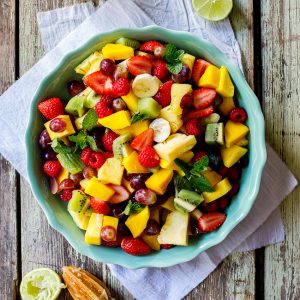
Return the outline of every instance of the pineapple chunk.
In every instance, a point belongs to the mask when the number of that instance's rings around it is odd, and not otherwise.
[[[162,204],[161,203],[161,207],[162,207],[170,211],[174,211],[176,210],[174,204],[174,197],[172,196],[170,197],[169,197],[167,201]]]
[[[85,243],[90,244],[96,245],[100,245],[101,243],[101,232],[103,220],[104,215],[102,214],[92,213],[92,214],[89,221],[85,236]]]
[[[223,196],[227,194],[231,189],[232,187],[227,177],[214,186],[215,191],[213,192],[203,192],[202,196],[203,195],[205,202],[210,202],[222,197]]]
[[[88,57],[75,68],[75,72],[80,74],[85,75],[89,70],[92,64],[97,63],[99,63],[99,67],[100,65],[100,61],[102,60],[103,56],[100,51],[96,51]]]
[[[113,131],[118,134],[120,135],[125,133],[129,133],[130,134],[134,137],[138,136],[139,134],[143,132],[149,128],[150,121],[148,120],[144,120],[139,122],[138,122],[131,125],[125,128],[121,129],[114,129]]]
[[[131,232],[134,238],[142,234],[147,225],[150,215],[150,211],[148,206],[144,206],[146,207],[140,212],[136,214],[132,215],[129,216],[125,223]]]
[[[62,167],[62,168],[57,178],[57,183],[60,184],[64,179],[68,179],[69,177],[69,171],[66,169]]]
[[[154,148],[160,157],[168,161],[172,161],[174,160],[184,153],[190,150],[196,145],[197,141],[194,135],[187,135],[179,133],[175,134],[171,135],[167,140],[161,143],[155,144]]]
[[[181,100],[184,95],[192,93],[192,86],[189,84],[180,84],[174,83],[171,88],[171,108],[177,116],[182,114],[182,109],[180,105]]]
[[[137,112],[138,108],[138,102],[139,98],[133,93],[132,88],[129,93],[126,95],[121,97],[124,101],[131,112],[132,111],[133,113]]]
[[[213,65],[209,65],[206,69],[204,73],[201,77],[199,81],[199,86],[202,87],[206,87],[216,89],[218,88],[220,80],[220,69]]]
[[[234,86],[232,82],[229,74],[227,69],[223,66],[221,66],[220,71],[220,80],[217,89],[216,88],[217,93],[224,97],[233,97],[234,93]]]
[[[133,151],[129,156],[124,158],[123,160],[123,164],[125,168],[128,173],[149,173],[148,169],[147,169],[141,165],[138,159],[138,153],[135,151]]]
[[[172,133],[176,133],[183,124],[183,122],[180,115],[178,115],[172,110],[171,105],[164,107],[160,112],[160,117],[164,118],[166,120],[170,123],[171,131]]]
[[[126,45],[107,43],[102,49],[103,57],[115,60],[124,60],[133,56],[134,56],[134,50],[132,47],[124,46]]]
[[[160,244],[159,244],[157,239],[158,237],[158,235],[150,235],[142,234],[141,237],[144,241],[145,242],[149,245],[152,250],[159,251],[160,249]]]
[[[114,228],[117,233],[119,219],[114,217],[104,215],[103,219],[102,228],[105,226],[110,226]],[[117,237],[117,234],[115,238],[113,241],[115,241]]]
[[[72,216],[73,220],[75,223],[80,229],[87,230],[88,225],[90,218],[86,213],[77,213],[73,211],[69,211],[70,215]]]
[[[109,200],[109,198],[113,195],[115,191],[111,188],[107,186],[94,177],[91,179],[90,179],[85,189],[85,193],[91,196],[93,196],[102,200],[105,201]]]
[[[103,126],[113,130],[114,129],[122,129],[127,127],[130,126],[131,122],[131,116],[129,111],[125,111],[124,110],[117,112],[110,115],[106,117],[98,119],[98,122]]]
[[[124,168],[122,165],[122,160],[114,157],[112,158],[108,158],[98,171],[98,178],[101,182],[105,184],[110,183],[117,185],[121,185],[121,184]]]
[[[173,171],[171,170],[165,169],[161,169],[155,173],[147,179],[145,183],[146,187],[152,190],[161,195],[163,195],[166,190],[168,185],[172,179],[173,175]]]
[[[231,97],[224,97],[223,100],[223,102],[217,107],[220,112],[224,115],[229,115],[229,114],[234,107],[235,109],[235,104],[233,98]]]
[[[249,130],[249,128],[245,125],[241,123],[236,123],[230,120],[226,123],[225,128],[225,144],[227,148],[228,148],[235,144],[242,139],[248,134]]]
[[[165,224],[164,224],[158,237],[158,242],[161,244],[169,244],[187,246],[188,244],[188,230],[189,218],[189,214],[186,213],[184,214],[178,211],[174,211],[169,214],[168,215]]]
[[[74,134],[75,132],[69,115],[60,115],[55,118],[59,118],[65,121],[66,125],[66,127],[64,131],[60,132],[55,132],[50,129],[50,124],[51,120],[45,123],[44,125],[52,141],[53,140],[56,138],[61,138]]]
[[[185,53],[183,56],[182,60],[182,64],[186,65],[188,66],[190,70],[190,75],[192,72],[195,61],[195,56],[191,55],[192,54]]]
[[[239,161],[242,156],[246,154],[248,150],[242,147],[235,145],[234,145],[229,148],[225,148],[221,149],[221,154],[223,161],[224,165],[229,168]]]

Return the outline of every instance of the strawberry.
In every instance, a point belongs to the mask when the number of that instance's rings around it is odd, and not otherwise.
[[[157,77],[158,78],[163,82],[164,82],[169,79],[170,75],[170,71],[167,68],[166,62],[164,60],[160,59],[155,59],[153,62],[154,68],[152,74],[152,75]]]
[[[87,86],[91,88],[98,94],[103,94],[104,86],[104,84],[107,78],[106,74],[105,76],[101,71],[97,71],[95,72],[90,74],[85,77],[84,77],[83,81],[85,84]]]
[[[214,89],[208,88],[203,88],[205,87],[198,89],[193,92],[194,107],[197,109],[203,109],[209,106],[214,100],[216,96],[216,92]]]
[[[90,201],[90,205],[93,210],[97,213],[107,215],[110,213],[110,208],[108,204],[104,201],[94,197],[91,197]]]
[[[194,83],[194,84],[198,86],[201,75],[202,76],[206,69],[210,64],[210,63],[202,59],[197,59],[194,64],[192,72],[192,80]]]
[[[81,159],[84,164],[87,165],[89,164],[89,160],[92,153],[93,152],[91,148],[88,147],[84,149],[81,154]]]
[[[243,108],[239,107],[235,108],[233,108],[230,113],[229,117],[231,121],[236,122],[244,123],[247,119],[247,113]]]
[[[106,160],[102,153],[98,152],[93,152],[90,156],[89,160],[89,164],[88,165],[93,168],[95,169],[99,169],[104,163]]]
[[[118,97],[123,96],[128,94],[130,90],[130,86],[129,82],[127,78],[118,78],[113,84],[113,85],[112,89],[115,96]]]
[[[124,237],[121,244],[121,248],[128,254],[133,255],[146,255],[150,253],[151,252],[151,248],[143,240],[139,238],[128,237]]]
[[[214,107],[211,105],[206,108],[201,110],[197,110],[189,113],[185,116],[187,119],[200,118],[206,117],[210,115],[214,112]]]
[[[113,86],[113,79],[110,77],[108,77],[105,81],[104,83],[103,90],[102,94],[114,97],[116,97],[114,93]],[[119,90],[117,89],[121,86],[117,85],[119,86],[116,86],[116,90]]]
[[[128,66],[128,70],[135,76],[146,73],[151,74],[152,66],[152,61],[149,57],[145,56],[132,56],[134,57],[130,58],[127,64]]]
[[[202,150],[202,151],[197,152],[194,156],[193,159],[194,163],[195,162],[199,161],[201,158],[207,155],[207,152]]]
[[[153,145],[154,131],[152,128],[150,128],[146,130],[133,139],[133,140],[130,145],[133,149],[140,151],[141,151],[147,146],[151,146]]]
[[[192,106],[193,104],[193,96],[191,94],[187,94],[183,96],[180,103],[180,107],[183,108],[187,108]]]
[[[113,109],[109,107],[106,101],[102,101],[102,98],[95,106],[94,108],[98,117],[99,118],[103,118],[112,114],[113,114]],[[103,99],[103,96],[102,97]]]
[[[172,244],[162,244],[160,245],[161,249],[170,249],[174,247],[174,245]]]
[[[61,194],[60,196],[62,201],[66,202],[71,200],[72,196],[72,193],[73,189],[64,189]]]
[[[108,130],[103,134],[102,139],[103,146],[107,151],[112,152],[113,150],[113,142],[119,135],[114,132],[110,130]]]
[[[114,184],[109,184],[107,185],[115,191],[115,192],[113,196],[108,200],[108,203],[115,204],[117,204],[125,201],[129,199],[130,198],[130,194],[126,188],[122,186],[112,185]]]
[[[170,80],[162,84],[159,89],[154,98],[162,107],[165,107],[169,105],[171,101],[171,90],[173,82],[173,81]]]
[[[46,164],[43,165],[43,169],[46,174],[51,177],[57,177],[59,174],[62,168],[61,163],[60,165],[59,161],[52,161],[50,160],[44,163]]]
[[[223,224],[226,219],[226,215],[224,213],[216,212],[210,212],[203,214],[198,220],[198,226],[202,233],[203,232],[210,232],[215,230]]]
[[[153,168],[158,167],[160,163],[160,159],[154,148],[150,146],[146,146],[138,155],[138,159],[139,161],[144,167],[149,168]]]
[[[149,41],[148,41],[144,43],[140,46],[140,50],[143,51],[155,53],[154,52],[157,47],[164,47],[160,42],[152,40],[151,40]]]
[[[50,120],[60,115],[62,115],[64,114],[64,110],[63,105],[60,99],[58,98],[50,98],[50,99],[42,101],[42,102],[38,104],[38,109],[42,114],[45,117]]]
[[[186,122],[188,123],[185,124],[185,128],[188,135],[194,135],[196,136],[200,134],[201,132],[199,128],[198,123],[199,122],[198,119],[192,119]]]

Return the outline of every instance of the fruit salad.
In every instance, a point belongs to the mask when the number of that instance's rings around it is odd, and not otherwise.
[[[215,230],[226,221],[226,209],[239,190],[239,180],[243,169],[248,163],[248,139],[249,129],[246,124],[247,113],[237,102],[234,96],[234,86],[225,66],[218,67],[171,44],[153,40],[142,42],[123,37],[113,43],[109,43],[89,56],[75,68],[75,72],[82,75],[82,80],[72,80],[66,87],[70,96],[67,100],[55,97],[41,101],[37,108],[45,120],[44,129],[40,134],[39,143],[43,158],[43,170],[49,178],[51,192],[60,196],[76,225],[85,232],[86,244],[110,247],[120,247],[127,253],[133,255],[146,255],[153,251],[189,245],[189,240]]]

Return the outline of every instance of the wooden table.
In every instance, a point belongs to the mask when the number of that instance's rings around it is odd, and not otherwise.
[[[267,139],[295,174],[300,173],[299,139],[300,133],[299,93],[300,87],[300,4],[298,0],[265,1],[253,0],[236,0],[230,17],[241,47],[246,78],[261,100],[266,120],[266,133]],[[112,276],[105,265],[97,263],[79,254],[71,248],[66,240],[49,226],[45,216],[32,195],[28,183],[18,175],[10,164],[0,157],[0,183],[1,199],[0,226],[1,237],[0,248],[0,273],[1,299],[14,299],[18,297],[18,286],[23,275],[34,268],[46,266],[58,270],[65,265],[76,265],[86,269],[103,279],[108,285],[116,299],[133,299],[126,289]],[[300,189],[298,188],[280,205],[286,229],[286,238],[285,242],[252,252],[232,254],[201,284],[192,291],[185,299],[264,299],[300,299],[300,249],[299,245],[300,215]],[[84,2],[80,0],[50,0],[46,1],[32,0],[0,0],[0,93],[6,90],[12,83],[29,69],[43,54],[36,18],[36,12]],[[70,299],[66,292],[60,299]]]

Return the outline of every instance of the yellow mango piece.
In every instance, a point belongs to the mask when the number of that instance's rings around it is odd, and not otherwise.
[[[172,109],[171,105],[164,107],[160,112],[160,117],[161,117],[168,121],[170,125],[172,134],[173,133],[176,133],[183,124],[183,122],[180,115],[177,115]]]
[[[174,211],[176,210],[174,206],[174,197],[172,196],[170,197],[169,197],[167,201],[162,204],[161,203],[161,207],[162,207],[170,211]]]
[[[122,129],[127,127],[130,126],[131,122],[131,116],[129,111],[127,109],[126,111],[122,110],[112,114],[106,117],[98,119],[98,122],[103,126],[110,129]]]
[[[128,173],[149,173],[148,169],[147,169],[141,165],[138,159],[138,153],[135,151],[133,151],[129,156],[124,158],[123,160],[123,164],[125,168]]]
[[[182,98],[184,95],[192,93],[192,86],[189,84],[182,84],[174,83],[171,88],[171,108],[176,115],[181,115],[182,113],[182,108],[180,107],[180,103]]]
[[[85,235],[85,243],[90,244],[96,245],[100,245],[101,243],[101,232],[103,220],[103,214],[92,213],[92,214],[89,221]]]
[[[150,212],[150,219],[155,220],[159,225],[160,221],[160,212],[161,208],[158,206],[153,206],[155,207],[151,207]]]
[[[210,202],[215,200],[225,195],[230,191],[232,187],[228,179],[229,178],[224,178],[223,180],[218,183],[214,186],[215,191],[213,192],[203,192],[202,196],[203,195],[205,202]]]
[[[213,65],[209,65],[206,69],[204,73],[201,77],[199,81],[199,86],[202,87],[206,87],[215,89],[219,86],[220,76],[220,69]]]
[[[60,184],[64,179],[68,179],[69,177],[69,171],[62,167],[62,168],[57,178],[56,179],[58,184]]]
[[[248,150],[245,148],[235,145],[234,145],[229,148],[225,148],[221,149],[221,154],[224,165],[229,168],[239,161],[242,156],[246,154]]]
[[[220,112],[224,115],[226,116],[229,115],[229,114],[234,107],[235,109],[235,104],[233,98],[234,97],[224,97],[223,100],[223,102],[217,107]]]
[[[64,131],[60,132],[55,132],[50,129],[50,124],[51,120],[45,123],[44,125],[49,135],[51,140],[53,140],[56,138],[61,138],[74,134],[75,132],[71,121],[69,115],[60,115],[55,118],[59,118],[65,121],[66,125],[66,127]]]
[[[131,193],[133,193],[135,190],[131,187],[130,182],[123,178],[121,184],[122,182],[122,186],[123,186]]]
[[[100,61],[102,60],[103,56],[101,52],[97,51],[96,51],[88,57],[75,68],[75,72],[80,74],[85,75],[89,70],[91,66],[91,65],[96,64],[98,63],[100,68]]]
[[[110,197],[114,194],[114,190],[111,188],[107,186],[94,177],[91,179],[90,179],[86,187],[85,192],[87,194],[91,196],[93,196],[102,200],[105,201],[109,200]]]
[[[138,122],[131,125],[125,128],[117,130],[118,129],[114,129],[113,131],[118,134],[120,135],[125,133],[129,133],[130,134],[134,137],[138,136],[141,133],[149,128],[150,121],[148,120],[144,120],[139,122]]]
[[[144,206],[146,207],[140,212],[129,216],[125,223],[131,232],[134,238],[137,237],[142,234],[147,225],[150,215],[150,211],[148,206]]]
[[[225,128],[225,143],[226,147],[230,147],[235,144],[242,139],[248,134],[249,130],[249,128],[245,125],[241,123],[236,123],[230,120],[226,123]]]
[[[90,179],[82,179],[80,182],[80,187],[84,189],[85,190],[88,184],[89,180]]]
[[[138,102],[139,98],[133,93],[132,88],[129,93],[126,95],[120,97],[123,99],[127,106],[129,110],[133,112],[133,113],[137,112],[138,108]]]
[[[218,87],[216,89],[217,93],[224,97],[233,97],[234,93],[234,86],[231,80],[230,76],[226,67],[222,66],[221,65],[220,72],[220,79]]]
[[[142,234],[141,237],[144,241],[145,242],[149,245],[152,250],[159,251],[160,249],[160,244],[159,244],[157,239],[158,237],[158,235],[150,235]]]
[[[206,171],[202,173],[203,175],[212,186],[214,186],[221,181],[222,178],[223,177],[216,172],[214,171]]]
[[[163,159],[167,161],[173,161],[181,155],[186,152],[190,150],[196,145],[197,141],[194,135],[187,135],[180,133],[176,133],[174,134],[169,136],[167,140],[161,143],[157,143],[154,147],[154,148],[159,156]]]
[[[191,55],[192,54],[185,53],[183,56],[182,60],[182,64],[186,65],[188,66],[190,70],[190,75],[192,72],[192,71],[194,64],[195,60],[195,56]]]
[[[103,57],[115,60],[124,60],[133,56],[134,56],[134,50],[132,47],[124,46],[126,45],[107,43],[102,49]]]
[[[98,178],[101,182],[105,184],[110,183],[117,185],[121,185],[121,183],[123,175],[124,168],[122,165],[122,160],[118,158],[112,157],[113,158],[108,158],[98,171]]]
[[[165,169],[161,169],[155,173],[147,179],[145,183],[147,188],[151,189],[152,190],[161,195],[165,193],[166,190],[168,185],[172,179],[173,175],[173,171],[171,170]]]
[[[116,231],[117,233],[119,219],[117,218],[105,215],[104,215],[103,219],[102,228],[105,226],[109,226],[113,227]],[[111,241],[115,241],[117,237],[116,235],[116,238]]]

